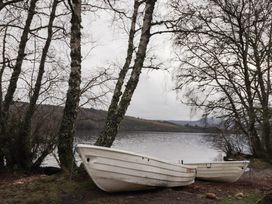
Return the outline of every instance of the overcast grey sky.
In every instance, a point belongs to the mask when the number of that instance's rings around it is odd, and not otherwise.
[[[195,120],[201,118],[201,112],[191,112],[191,108],[181,103],[177,96],[177,93],[173,89],[175,85],[172,72],[160,71],[143,71],[137,88],[135,92],[128,110],[127,115],[148,119],[165,120]],[[89,75],[95,67],[105,67],[113,62],[122,65],[126,56],[127,40],[127,35],[115,26],[112,26],[110,22],[110,17],[106,15],[102,17],[96,17],[95,20],[91,21],[89,16],[82,19],[84,28],[83,30],[84,36],[95,41],[96,46],[88,57],[83,63],[83,75]],[[153,53],[157,53],[163,61],[170,61],[173,56],[170,44],[166,42],[165,37],[159,36],[159,38],[152,39],[149,47]],[[83,44],[83,49],[86,53],[91,46]],[[167,64],[171,66],[171,62]]]

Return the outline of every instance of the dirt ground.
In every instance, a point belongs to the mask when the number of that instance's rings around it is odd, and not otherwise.
[[[146,204],[154,204],[160,203],[165,204],[202,204],[225,203],[237,203],[244,199],[244,203],[250,204],[250,202],[255,203],[255,201],[250,199],[245,199],[255,194],[261,195],[270,190],[272,190],[272,168],[266,168],[264,169],[256,169],[245,173],[237,182],[233,183],[219,183],[200,181],[196,181],[194,184],[184,187],[161,189],[151,191],[127,193],[111,194],[104,193],[98,190],[100,193],[96,195],[94,202],[103,203],[117,203]],[[211,199],[207,198],[207,194],[211,193],[217,196],[215,199]],[[239,198],[238,194],[243,195]],[[224,202],[229,199],[229,202]]]
[[[88,177],[74,178],[72,183],[66,178],[62,179],[57,176],[50,177],[45,175],[19,176],[8,174],[0,174],[0,203],[48,203],[63,203],[67,204],[88,203],[118,203],[141,204],[157,203],[168,204],[211,204],[216,203],[229,204],[234,203],[249,204],[254,203],[261,198],[264,193],[272,190],[272,167],[260,163],[256,163],[254,168],[247,172],[235,183],[216,183],[201,181],[197,181],[193,184],[185,187],[160,189],[139,192],[117,193],[106,193],[97,188]],[[210,194],[212,198],[207,198],[207,194]]]

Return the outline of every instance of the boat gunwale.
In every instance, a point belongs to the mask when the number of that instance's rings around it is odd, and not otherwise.
[[[196,167],[185,164],[173,163],[175,162],[160,159],[155,157],[149,156],[142,154],[132,152],[124,150],[121,150],[113,148],[97,146],[93,145],[85,144],[79,143],[81,144],[77,144],[75,148],[76,148],[76,151],[79,148],[89,148],[93,149],[104,150],[110,152],[114,152],[134,156],[144,157],[148,159],[151,159],[158,162],[169,164],[180,167],[188,168],[191,169],[196,170]]]
[[[194,165],[192,166],[196,165],[200,165],[213,164],[221,164],[225,165],[230,164],[245,164],[243,165],[247,164],[247,165],[251,162],[248,160],[243,160],[239,161],[215,161],[209,162],[193,163],[184,163],[184,165]]]
[[[192,173],[194,172],[181,172],[181,169],[179,170],[172,169],[170,168],[162,167],[158,165],[147,164],[138,162],[134,162],[121,159],[117,158],[113,158],[115,159],[109,157],[103,156],[99,156],[99,158],[109,159],[117,161],[121,161],[122,162],[134,164],[147,166],[147,165],[155,168],[159,168],[165,170],[177,172],[182,173]],[[188,169],[193,170],[195,171],[194,174],[195,172],[196,174],[196,168],[187,168],[187,166],[183,166],[183,165],[181,166],[174,166],[177,167],[182,168],[182,170],[186,170],[185,171]],[[93,155],[90,155],[86,154],[86,156],[93,157]],[[168,165],[172,165],[171,163]],[[94,162],[97,163],[97,162],[98,161]],[[101,162],[100,162],[101,164],[103,163]]]

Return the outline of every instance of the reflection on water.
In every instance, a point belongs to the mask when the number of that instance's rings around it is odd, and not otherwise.
[[[178,160],[182,160],[187,163],[188,162],[200,162],[211,161],[222,157],[222,153],[218,150],[212,147],[211,143],[209,143],[207,139],[208,135],[203,133],[184,133],[162,132],[125,132],[119,134],[116,139],[112,147],[118,149],[131,151],[137,153],[144,154],[150,156],[159,158],[165,160],[171,161],[177,163]],[[85,131],[81,131],[77,133],[77,137],[74,143],[86,143],[93,144],[96,140],[98,134]],[[52,158],[48,158],[43,165],[56,165],[55,161],[52,161]]]
[[[184,133],[162,132],[127,132],[125,133],[120,133],[117,137],[112,147],[120,149],[148,155],[166,160],[175,161],[182,160],[185,162],[201,162],[214,160],[220,153],[217,149],[212,148],[211,143],[207,142],[206,137],[207,139],[208,135],[203,133]],[[87,132],[81,132],[77,134],[81,139],[77,139],[76,142],[85,142],[93,144],[95,142],[97,133],[91,135]]]

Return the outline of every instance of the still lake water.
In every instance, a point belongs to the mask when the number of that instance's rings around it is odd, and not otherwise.
[[[222,160],[223,154],[222,152],[214,148],[207,138],[211,137],[205,133],[197,133],[155,132],[123,132],[118,135],[112,147],[117,149],[126,150],[170,161],[177,163],[179,160],[183,160],[185,163],[190,162],[206,162],[216,160]],[[75,144],[80,143],[84,143],[93,144],[96,140],[98,134],[86,131],[81,131],[77,133],[77,137],[75,140]],[[54,157],[50,156],[44,161],[43,166],[58,166],[54,158]]]

